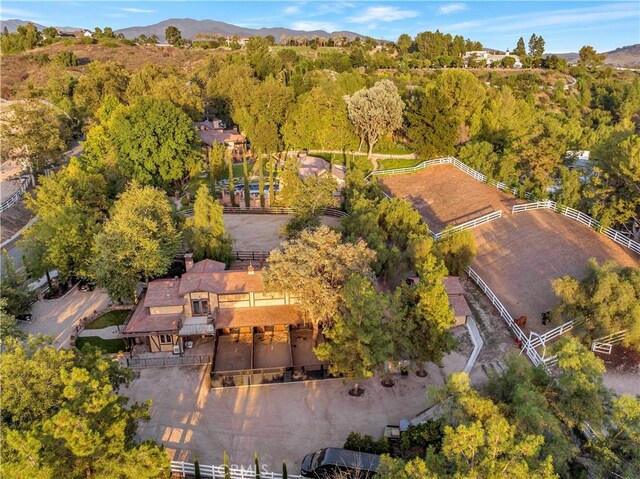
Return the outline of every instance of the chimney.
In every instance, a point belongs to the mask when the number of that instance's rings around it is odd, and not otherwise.
[[[248,267],[247,271],[249,275],[253,275],[254,273],[254,269],[251,263],[250,264]]]
[[[193,258],[193,254],[191,253],[185,253],[184,256],[185,268],[186,272],[190,271],[194,264]]]

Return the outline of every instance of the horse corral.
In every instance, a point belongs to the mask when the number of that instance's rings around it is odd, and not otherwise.
[[[457,225],[502,209],[503,214],[509,214],[513,205],[524,202],[476,180],[449,163],[430,167],[416,173],[401,175],[380,177],[380,181],[384,189],[392,196],[402,198],[412,202],[430,228],[434,232],[440,232],[447,226]]]
[[[392,195],[412,202],[432,231],[441,232],[445,227],[459,225],[497,210],[502,210],[502,217],[470,229],[475,237],[478,252],[471,266],[489,286],[526,335],[532,332],[542,334],[555,326],[541,320],[543,315],[559,303],[551,285],[555,279],[568,275],[580,279],[586,275],[586,265],[589,258],[595,258],[600,262],[614,260],[623,266],[640,267],[640,257],[584,224],[550,210],[541,209],[514,214],[510,212],[514,205],[525,202],[477,180],[452,165],[438,165],[429,167],[417,173],[386,176],[380,179],[382,188]],[[626,388],[616,388],[626,393]]]

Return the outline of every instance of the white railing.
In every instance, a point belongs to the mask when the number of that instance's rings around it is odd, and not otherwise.
[[[225,479],[225,465],[218,466],[199,464],[201,477],[205,478],[220,479]],[[239,468],[236,466],[229,466],[229,476],[232,479],[255,479],[256,475],[255,468]],[[184,475],[195,476],[195,464],[181,461],[171,461],[171,472]],[[268,472],[260,469],[259,474],[260,479],[282,479],[283,477],[281,473]],[[301,479],[301,476],[293,474],[286,474],[289,479]]]
[[[536,334],[533,338],[531,334],[528,342],[528,346],[535,348],[539,346],[544,346],[547,342],[556,337],[560,336],[574,327],[574,321],[569,321],[565,323],[555,328],[554,328],[543,334]]]
[[[483,183],[487,183],[488,179],[485,175],[470,167],[464,163],[453,157],[449,157],[450,162],[456,167],[465,173],[477,180]]]
[[[487,296],[510,328],[516,337],[516,338],[520,340],[523,345],[526,345],[528,339],[524,333],[514,321],[509,313],[494,293],[484,281],[471,267],[467,267],[465,270],[469,276],[482,290]]]
[[[18,190],[9,198],[0,204],[0,212],[3,211],[14,204],[18,202],[23,195],[26,190],[29,186],[31,181],[29,176],[21,178],[22,182]]]
[[[626,336],[627,330],[625,329],[597,339],[592,342],[591,350],[595,352],[599,352],[605,354],[611,354],[613,346],[622,342]]]
[[[470,229],[475,227],[489,222],[499,218],[502,216],[502,210],[499,210],[482,216],[466,222],[444,230],[438,233],[432,235],[436,240],[458,231]]]
[[[398,174],[411,173],[425,168],[430,166],[442,164],[447,164],[452,163],[452,157],[444,157],[431,160],[426,160],[412,167],[397,168],[388,170],[379,170],[373,171],[366,175],[365,180],[369,179],[370,177],[377,176],[395,175]]]
[[[516,205],[512,208],[512,213],[527,211],[538,209],[550,209],[561,214],[590,227],[603,234],[618,244],[640,255],[640,243],[633,240],[621,232],[610,228],[605,228],[595,219],[579,211],[564,205],[557,204],[555,201],[548,200],[531,203]]]

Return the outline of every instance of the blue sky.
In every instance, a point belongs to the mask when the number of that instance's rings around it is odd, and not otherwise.
[[[481,41],[485,46],[498,49],[513,48],[521,35],[526,41],[533,32],[544,37],[547,52],[576,51],[587,43],[601,52],[640,42],[640,4],[637,0],[608,2],[586,1],[557,2],[553,1],[502,1],[492,2],[470,1],[425,1],[421,2],[401,1],[278,1],[132,1],[27,1],[2,1],[0,13],[1,19],[18,18],[47,25],[80,27],[92,29],[96,26],[118,28],[151,24],[170,18],[213,19],[251,28],[268,27],[283,27],[308,30],[321,29],[329,31],[347,30],[393,41],[403,32],[413,35],[421,31],[438,30]]]

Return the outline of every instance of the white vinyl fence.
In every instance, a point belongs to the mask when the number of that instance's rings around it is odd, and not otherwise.
[[[0,204],[0,212],[6,209],[19,201],[22,196],[29,186],[31,181],[29,176],[21,177],[21,185],[17,191],[9,198]]]
[[[482,216],[466,222],[444,230],[438,233],[433,234],[432,237],[437,240],[438,240],[452,233],[473,228],[482,224],[484,224],[502,217],[502,210],[499,210]]]
[[[520,212],[529,211],[539,209],[549,209],[561,214],[586,225],[605,235],[622,246],[640,255],[640,243],[633,240],[621,232],[610,228],[605,228],[595,219],[579,211],[564,205],[562,205],[550,200],[544,200],[531,203],[516,205],[512,209],[513,214]]]
[[[224,465],[216,466],[199,464],[201,477],[205,478],[220,479],[225,479],[225,469]],[[239,468],[233,465],[229,467],[229,477],[232,479],[255,479],[257,476],[254,468]],[[193,463],[178,461],[171,461],[171,473],[178,473],[184,475],[195,476],[195,467]],[[265,470],[260,470],[259,475],[260,479],[282,479],[283,477],[281,473],[268,472]],[[302,479],[301,476],[293,474],[287,474],[288,479]]]
[[[593,341],[591,348],[592,351],[601,353],[606,354],[611,354],[613,346],[622,342],[626,336],[627,330],[625,329],[609,335],[603,337]]]

